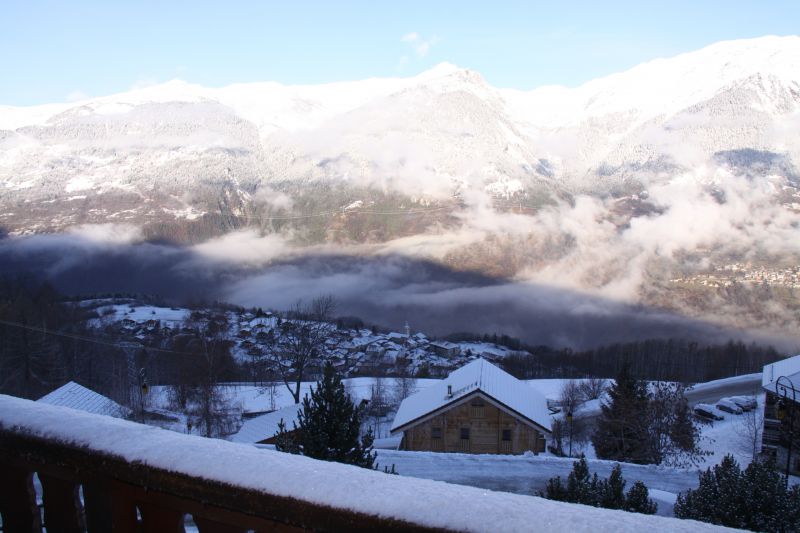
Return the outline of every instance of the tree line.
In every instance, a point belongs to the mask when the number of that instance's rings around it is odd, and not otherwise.
[[[502,363],[505,370],[521,379],[555,378],[612,377],[626,364],[630,372],[637,377],[653,381],[671,381],[687,383],[704,382],[731,376],[761,372],[764,366],[785,357],[773,347],[732,340],[722,344],[703,344],[686,339],[651,339],[640,341],[613,344],[575,352],[569,348],[557,349],[546,346],[523,346],[524,351],[514,353],[503,359]]]

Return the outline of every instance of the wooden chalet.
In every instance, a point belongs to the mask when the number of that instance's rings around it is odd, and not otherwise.
[[[442,381],[406,398],[400,406],[391,429],[392,435],[403,434],[400,450],[491,454],[520,454],[527,451],[542,452],[546,447],[546,440],[551,434],[551,417],[544,397],[532,388],[482,358],[478,358],[455,371]]]
[[[764,366],[762,376],[762,388],[765,392],[765,402],[762,433],[762,456],[774,458],[779,468],[784,469],[788,465],[788,472],[794,475],[800,475],[800,355],[799,355]],[[784,404],[780,410],[781,401]]]

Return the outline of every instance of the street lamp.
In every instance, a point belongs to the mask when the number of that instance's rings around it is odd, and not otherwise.
[[[571,410],[567,414],[567,419],[569,426],[569,457],[573,456],[572,455],[572,450],[573,428],[573,414]]]
[[[785,484],[788,489],[788,484],[791,465],[791,458],[793,445],[794,427],[794,414],[797,401],[797,395],[798,389],[795,388],[793,383],[787,376],[779,376],[775,383],[776,394],[780,394],[780,399],[776,407],[776,416],[782,424],[789,410],[788,444],[787,451],[787,458],[785,476]],[[789,391],[791,391],[791,401],[789,398]]]

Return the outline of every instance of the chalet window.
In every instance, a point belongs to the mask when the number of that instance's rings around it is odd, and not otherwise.
[[[441,439],[442,435],[442,429],[438,427],[435,427],[431,428],[431,438],[434,439]]]
[[[502,432],[502,440],[505,441],[511,441],[512,435],[512,430],[510,429],[503,429]]]
[[[479,418],[484,416],[484,401],[480,398],[476,398],[471,401],[470,407],[470,411],[473,418],[477,417]]]
[[[461,440],[469,440],[470,438],[470,428],[461,428],[460,431],[460,436]]]

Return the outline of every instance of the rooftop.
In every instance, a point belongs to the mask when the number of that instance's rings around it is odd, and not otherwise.
[[[401,404],[390,431],[394,432],[420,418],[479,390],[516,413],[549,431],[551,426],[551,417],[544,397],[524,383],[482,358],[478,358],[449,374],[447,378],[405,399]],[[452,394],[447,394],[449,385]]]
[[[800,354],[792,357],[764,366],[762,377],[762,388],[771,392],[775,392],[776,383],[779,377],[784,376],[788,378],[794,384],[794,388],[800,390]],[[797,400],[800,401],[800,396]]]
[[[294,427],[293,422],[297,421],[297,413],[303,407],[297,404],[293,404],[283,408],[245,421],[237,433],[231,436],[229,440],[240,443],[257,443],[275,436],[278,432],[278,426],[281,420],[283,420],[287,430],[291,431]]]
[[[42,397],[37,401],[41,403],[62,406],[84,411],[91,413],[116,417],[126,417],[130,410],[114,401],[73,381],[71,381]]]

